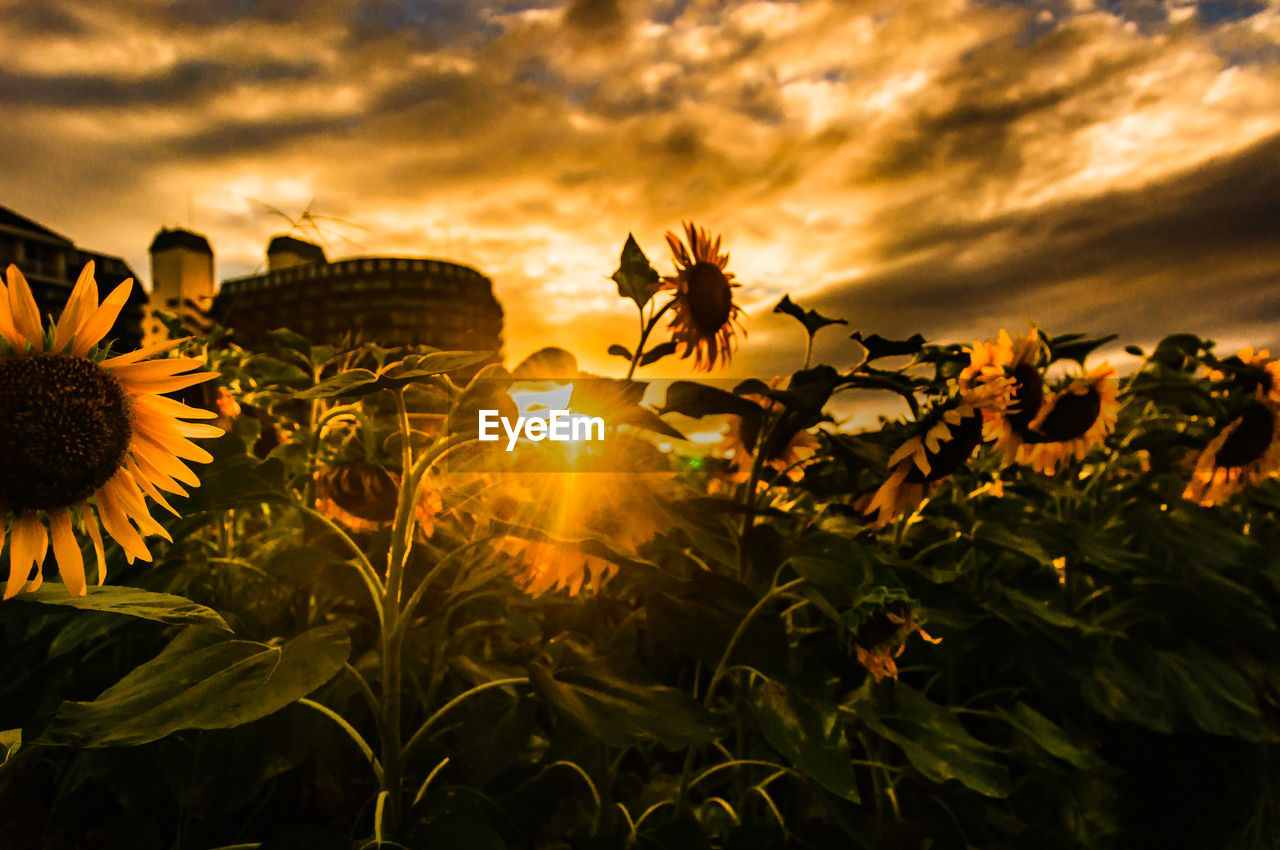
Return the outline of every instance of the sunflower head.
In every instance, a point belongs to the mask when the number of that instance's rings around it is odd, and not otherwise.
[[[856,623],[852,639],[853,648],[858,660],[878,682],[888,678],[897,679],[898,671],[895,659],[905,650],[907,640],[914,633],[918,633],[927,641],[935,644],[941,642],[924,631],[918,618],[919,613],[912,603],[899,592],[885,590],[882,595],[886,598],[866,602],[853,616]]]
[[[682,358],[695,357],[695,368],[709,372],[718,361],[726,363],[730,360],[735,340],[735,330],[740,328],[738,317],[741,312],[733,297],[733,288],[740,286],[734,279],[734,274],[726,270],[730,254],[720,252],[721,237],[712,238],[707,229],[685,223],[687,246],[676,233],[667,231],[666,238],[675,260],[676,274],[664,277],[659,289],[674,291],[672,304],[675,314],[668,327],[676,343],[683,346]]]
[[[183,341],[175,340],[114,356],[98,346],[127,302],[133,281],[125,281],[100,302],[92,262],[83,269],[55,326],[45,330],[28,283],[15,266],[8,266],[5,283],[0,283],[0,547],[8,537],[10,571],[3,597],[41,585],[43,561],[51,544],[67,590],[79,596],[86,592],[83,558],[75,533],[76,525],[91,539],[97,557],[99,581],[105,577],[105,554],[99,524],[121,545],[129,561],[152,558],[143,536],[168,533],[150,515],[147,498],[174,512],[160,491],[185,495],[182,483],[193,487],[200,482],[183,461],[209,462],[212,458],[188,438],[222,436],[221,428],[182,420],[215,418],[217,413],[189,407],[164,395],[217,377],[215,372],[189,372],[203,362],[195,358],[157,357]]]
[[[1015,460],[1047,475],[1053,475],[1063,462],[1071,459],[1082,460],[1091,448],[1102,443],[1115,426],[1118,413],[1118,382],[1113,368],[1104,363],[1085,376],[1071,380],[1066,386],[1049,395],[1036,416],[1020,434],[1022,441],[1016,451]]]
[[[1184,492],[1184,497],[1206,506],[1219,504],[1245,488],[1260,482],[1280,471],[1280,407],[1265,399],[1255,399],[1250,401],[1239,416],[1220,431],[1201,452],[1190,482]]]
[[[1037,328],[1033,327],[1026,336],[1011,336],[1003,329],[995,340],[977,341],[970,350],[970,363],[959,375],[959,384],[962,390],[970,391],[991,383],[1003,381],[1007,384],[1007,402],[1003,407],[989,406],[984,419],[984,439],[996,442],[996,451],[1004,455],[1006,463],[1011,463],[1027,427],[1040,411],[1044,400],[1044,386],[1040,368],[1044,347]]]

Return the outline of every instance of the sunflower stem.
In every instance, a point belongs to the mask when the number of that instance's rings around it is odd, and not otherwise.
[[[660,317],[668,311],[675,303],[676,299],[672,298],[659,310],[651,316],[648,322],[644,324],[638,343],[632,357],[630,365],[625,380],[631,380],[638,365],[644,354],[644,346]],[[640,314],[643,315],[643,309]]]

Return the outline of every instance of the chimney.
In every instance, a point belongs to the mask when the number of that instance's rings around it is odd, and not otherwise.
[[[306,265],[327,263],[326,255],[321,247],[309,242],[287,235],[277,235],[271,241],[267,249],[268,271]]]
[[[149,310],[156,309],[186,317],[194,322],[196,310],[207,311],[211,305],[214,292],[214,256],[207,239],[202,235],[180,228],[162,229],[156,235],[149,249],[150,254],[152,287]],[[153,315],[149,315],[144,324],[144,345],[166,340],[170,336],[165,328]]]

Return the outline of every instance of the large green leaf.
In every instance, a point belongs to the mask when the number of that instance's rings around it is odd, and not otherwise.
[[[709,713],[683,692],[660,684],[641,668],[632,665],[623,671],[608,668],[603,664],[593,664],[590,669],[578,668],[554,671],[539,662],[529,665],[530,679],[536,693],[557,711],[571,719],[586,732],[609,746],[622,747],[642,741],[658,741],[672,748],[707,742],[716,737],[715,723]]]
[[[1200,648],[1192,646],[1180,652],[1162,651],[1156,653],[1158,670],[1169,700],[1180,706],[1197,726],[1213,734],[1234,736],[1260,741],[1265,735],[1253,689],[1245,678],[1231,666]]]
[[[1025,735],[1048,753],[1081,769],[1089,769],[1098,763],[1097,757],[1076,745],[1062,728],[1024,703],[1018,702],[1011,713],[1000,707],[997,712],[1006,722]]]
[[[753,693],[751,708],[761,732],[773,748],[793,763],[800,772],[836,795],[855,802],[859,800],[857,777],[838,711],[832,706],[822,706],[808,702],[785,687],[773,682],[766,682]]]
[[[180,596],[155,592],[133,587],[113,586],[89,587],[85,597],[71,596],[61,584],[46,584],[37,590],[14,598],[10,604],[31,604],[126,615],[170,624],[211,626],[227,631],[232,630],[215,610]]]
[[[629,234],[620,256],[620,265],[611,277],[616,282],[619,296],[632,299],[642,310],[656,291],[659,280],[659,274],[653,267],[633,236]]]
[[[91,702],[63,702],[39,742],[52,745],[88,747],[127,746],[149,743],[183,729],[228,729],[262,718],[311,693],[340,670],[349,653],[349,640],[341,628],[326,626],[313,629],[280,645],[230,639],[211,629],[194,627],[184,630],[154,659],[138,667]]]
[[[936,704],[901,682],[896,682],[893,691],[898,713],[883,716],[869,699],[858,701],[854,707],[857,714],[876,734],[899,745],[914,768],[928,780],[939,783],[954,779],[972,790],[989,797],[1006,797],[1010,792],[1010,780],[1007,769],[990,756],[990,748],[972,737],[949,708]]]

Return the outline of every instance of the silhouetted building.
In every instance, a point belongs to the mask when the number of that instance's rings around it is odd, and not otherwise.
[[[79,248],[69,239],[5,207],[0,207],[0,272],[12,263],[19,268],[30,285],[42,317],[60,314],[83,267],[90,260],[95,261],[95,277],[103,297],[128,277],[136,280],[128,301],[107,336],[107,340],[114,340],[113,351],[136,350],[143,340],[143,320],[147,303],[147,294],[131,269],[121,258],[97,253]]]
[[[150,246],[151,272],[152,281],[151,308],[176,315],[193,332],[202,331],[204,323],[203,315],[211,309],[214,295],[214,259],[212,250],[205,237],[181,228],[159,230]],[[146,321],[146,336],[148,343],[160,341],[168,337],[168,329],[151,313]]]
[[[491,280],[469,266],[439,260],[408,257],[356,257],[329,262],[320,246],[289,236],[277,236],[269,243],[267,272],[223,281],[213,304],[212,317],[233,331],[233,340],[247,348],[265,348],[270,330],[286,327],[318,343],[336,343],[352,335],[387,347],[421,343],[443,349],[500,351],[502,344],[503,311],[493,294]]]

